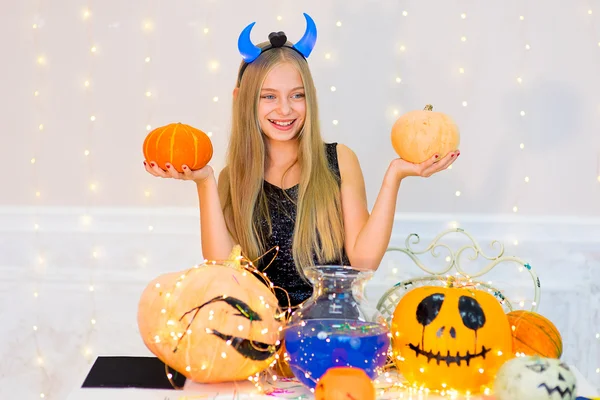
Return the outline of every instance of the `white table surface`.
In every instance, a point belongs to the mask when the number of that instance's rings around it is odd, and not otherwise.
[[[79,381],[78,386],[70,394],[66,400],[199,400],[239,400],[252,399],[261,400],[286,399],[309,400],[314,398],[310,392],[296,381],[289,380],[285,382],[277,382],[274,386],[266,385],[268,391],[270,389],[276,391],[268,395],[259,392],[253,384],[249,381],[215,384],[199,384],[188,380],[183,390],[165,390],[130,388],[80,388],[89,371],[84,372]],[[599,391],[589,383],[576,367],[570,366],[577,379],[577,395],[589,398],[600,397]],[[422,395],[412,394],[404,394],[403,399],[408,400],[412,399],[417,400],[446,400],[449,398],[431,394]],[[378,396],[378,399],[395,399],[400,398],[400,393],[387,392],[382,396]],[[494,396],[470,396],[469,400],[491,400]],[[285,390],[289,393],[275,393]]]

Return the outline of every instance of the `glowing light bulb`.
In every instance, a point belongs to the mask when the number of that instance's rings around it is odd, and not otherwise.
[[[514,240],[513,244],[516,246],[519,244],[518,240]],[[519,272],[522,272],[522,268],[521,267]]]
[[[145,198],[146,197],[150,197],[151,193],[149,190],[148,190],[144,191]]]
[[[333,125],[338,125],[338,120],[334,120],[332,121]]]
[[[525,114],[525,111],[521,111],[520,114],[521,116],[525,116],[526,112]]]
[[[33,328],[34,331],[37,331],[38,329],[38,327],[34,325]]]
[[[404,52],[406,49],[407,48],[403,45],[400,46],[400,51]]]
[[[211,71],[215,71],[219,69],[220,63],[218,61],[214,60],[213,59],[210,63],[209,61],[209,68]]]
[[[599,174],[597,178],[598,182],[600,182],[600,176]]]
[[[147,124],[149,125],[146,125],[146,130],[149,131],[152,129],[151,125]]]
[[[513,207],[513,212],[516,212],[514,213],[518,212],[518,207],[516,206]]]
[[[525,183],[529,183],[530,179],[527,175],[525,178],[524,176],[524,181]]]
[[[91,116],[90,117],[90,121],[94,122],[96,119],[97,118],[93,115]]]
[[[208,133],[207,131],[207,136],[210,137],[214,136],[213,135],[213,133],[209,131]]]
[[[330,89],[333,93],[334,92],[336,91],[336,87],[335,86],[331,86]]]
[[[592,15],[592,10],[590,10],[592,9],[588,10],[588,15]]]
[[[325,56],[326,59],[330,59],[331,58],[331,54],[330,53],[326,53]]]
[[[526,50],[530,50],[530,48],[531,48],[529,44],[526,44],[525,47]]]
[[[33,29],[37,29],[38,27],[38,25],[37,24],[33,24],[32,27]]]
[[[151,59],[150,57],[146,57],[145,60],[146,63],[148,63],[152,60]]]
[[[467,16],[466,13],[462,13],[461,16],[462,19],[466,19]]]
[[[84,20],[89,18],[91,14],[91,12],[87,9],[83,11],[83,18]]]
[[[459,73],[462,74],[464,74],[465,71],[464,68],[460,67],[459,69]]]
[[[149,227],[148,225],[148,230],[151,231],[155,230],[154,229],[154,228],[151,224]]]
[[[146,91],[145,95],[147,96],[145,97],[151,97],[152,95],[153,94],[149,91]]]
[[[35,164],[36,163],[36,159],[35,158],[31,158],[30,162],[32,163],[30,164]]]
[[[406,17],[408,14],[408,12],[407,11],[403,11],[402,14],[402,15]]]
[[[521,143],[519,147],[521,148],[519,149],[524,149],[525,146],[524,143]]]
[[[466,107],[468,105],[467,101],[463,101],[462,103],[463,107]]]
[[[36,90],[34,93],[34,96],[37,97],[39,96],[39,91]]]
[[[36,191],[35,195],[36,197],[40,197],[41,196],[41,192],[40,191]]]
[[[90,152],[90,151],[86,149],[84,152],[84,154],[85,156],[89,156]]]
[[[152,31],[153,29],[153,25],[152,21],[146,21],[144,24],[144,30],[147,31]]]
[[[89,286],[89,291],[92,292],[94,291],[94,286],[92,285]]]
[[[84,83],[85,88],[86,87],[89,87],[90,85],[89,79],[88,81],[87,79]]]
[[[336,24],[337,27],[341,27],[342,26],[342,22],[341,21],[337,21]]]
[[[37,63],[40,65],[44,65],[46,64],[46,60],[44,56],[39,56],[37,59]]]
[[[458,198],[461,194],[461,192],[460,191],[456,191],[455,194]]]
[[[214,97],[213,98],[213,102],[218,102],[219,98],[216,96]]]
[[[282,19],[282,16],[277,16],[276,20],[277,19],[279,21],[283,20]]]
[[[89,189],[93,192],[96,191],[97,187],[98,186],[94,183],[92,183],[89,185]]]
[[[208,34],[209,32],[209,28],[204,28],[203,31],[204,34]]]
[[[97,52],[97,48],[96,46],[92,46],[90,50],[92,53],[96,53]]]
[[[525,18],[522,14],[519,18],[522,22]]]
[[[396,77],[395,81],[397,82],[395,83],[401,83],[402,81],[403,80],[399,77]]]
[[[466,36],[462,36],[461,39],[462,42],[466,42],[467,39]]]
[[[41,132],[44,128],[44,125],[43,124],[39,124],[38,128]]]
[[[96,320],[95,319],[91,319],[91,324],[94,325],[96,324]]]
[[[517,79],[516,79],[519,84],[523,83],[522,82],[522,78],[521,77],[517,77]]]

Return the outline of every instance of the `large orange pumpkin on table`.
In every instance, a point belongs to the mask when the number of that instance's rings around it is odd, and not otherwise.
[[[432,105],[427,105],[424,110],[419,110],[411,111],[401,116],[393,125],[391,135],[392,144],[395,151],[401,158],[412,163],[422,163],[437,154],[442,158],[450,152],[458,148],[460,141],[460,135],[458,127],[452,119],[447,115],[443,113],[433,111]]]
[[[459,287],[424,286],[411,290],[402,297],[395,310],[392,321],[392,346],[394,361],[399,371],[412,386],[428,388],[432,390],[454,390],[461,392],[479,393],[487,387],[491,387],[497,371],[505,361],[512,357],[512,337],[507,317],[497,299],[487,292],[473,288]]]
[[[276,298],[269,288],[244,267],[239,264],[239,246],[232,253],[231,261],[203,264],[185,271],[164,274],[151,282],[142,293],[138,308],[138,325],[141,336],[147,348],[168,366],[196,382],[205,383],[243,380],[266,369],[274,360],[277,353],[283,323]]]
[[[320,379],[315,388],[315,400],[376,400],[376,391],[374,385],[365,371],[359,368],[347,367],[332,367],[327,370]]]
[[[514,339],[513,344],[513,352],[528,356],[532,356],[537,355],[548,358],[560,358],[562,354],[563,348],[562,338],[556,326],[549,320],[543,316],[535,312],[523,310],[518,310],[508,313],[507,315]]]
[[[208,164],[212,157],[213,153],[213,149],[211,141],[207,134],[200,130],[188,125],[180,123],[173,123],[155,129],[147,135],[143,144],[143,153],[147,163],[156,162],[161,169],[167,170],[166,164],[169,163],[179,172],[183,172],[182,166],[186,165],[192,170],[200,169]]]

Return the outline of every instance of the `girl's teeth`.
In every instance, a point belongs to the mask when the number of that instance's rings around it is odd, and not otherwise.
[[[292,121],[286,122],[270,121],[280,126],[288,126],[292,124],[294,122]]]

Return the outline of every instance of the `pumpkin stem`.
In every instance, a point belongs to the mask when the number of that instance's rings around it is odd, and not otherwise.
[[[433,106],[430,104],[429,104],[425,106],[424,110],[427,111],[431,111],[433,110]]]

